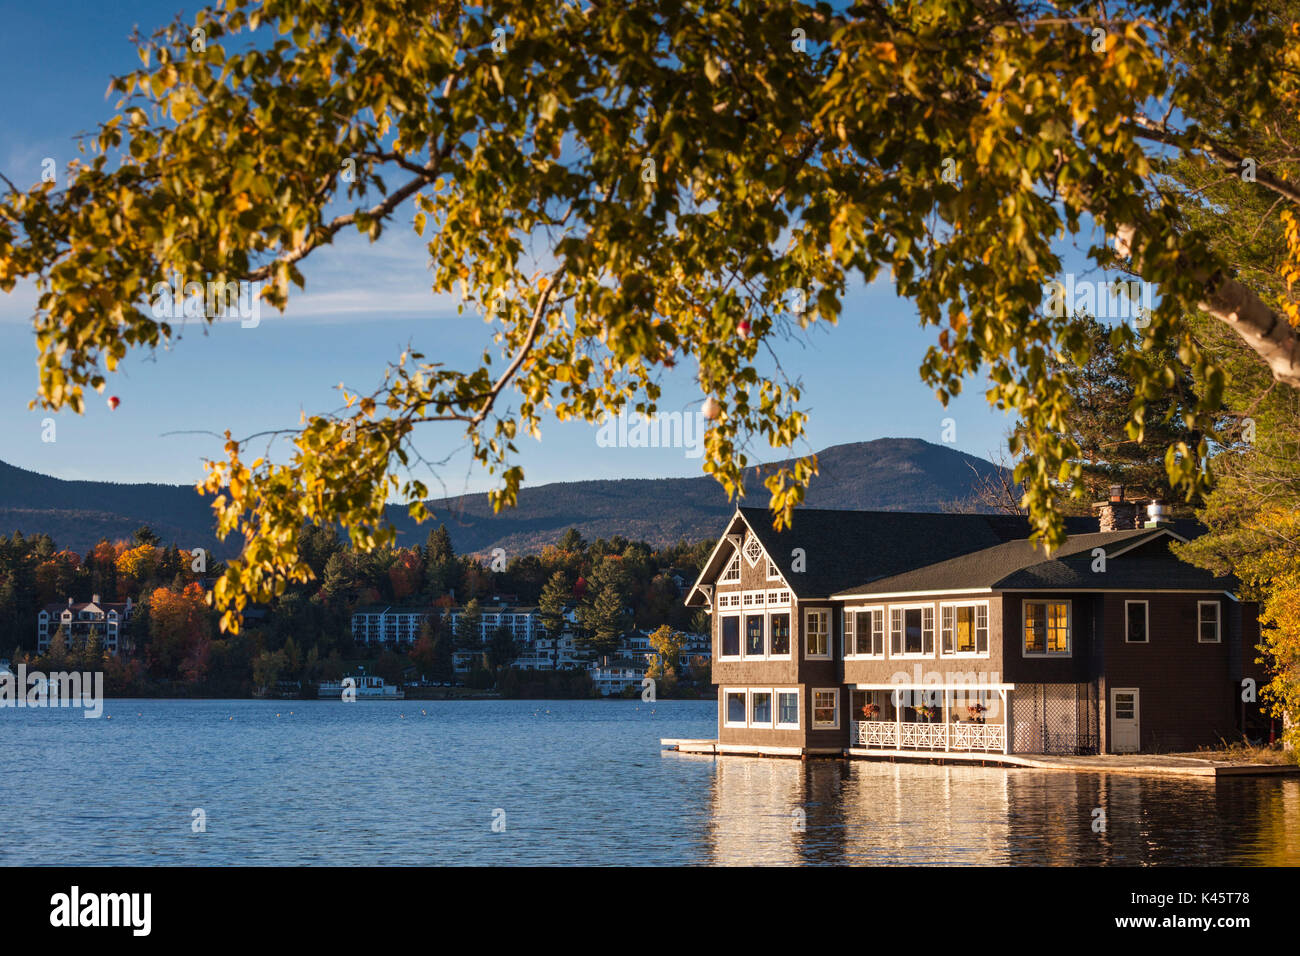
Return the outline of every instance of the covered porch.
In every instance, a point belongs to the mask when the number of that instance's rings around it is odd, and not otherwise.
[[[955,682],[950,684],[850,684],[850,733],[849,748],[851,752],[880,753],[913,751],[955,753],[1009,753],[1010,736],[1008,732],[1009,696],[1015,684],[976,684]]]

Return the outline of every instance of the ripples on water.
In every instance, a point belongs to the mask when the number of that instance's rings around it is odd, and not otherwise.
[[[716,710],[714,702],[565,701],[379,702],[122,700],[105,706],[110,719],[86,720],[79,711],[0,710],[0,789],[12,839],[0,841],[0,864],[112,864],[924,864],[1300,864],[1300,779],[1237,779],[1223,782],[918,764],[699,757],[659,751],[659,737],[712,737]],[[207,832],[190,832],[194,808],[206,811]],[[1096,807],[1106,810],[1106,832],[1092,832]],[[505,832],[491,828],[497,809],[505,810]]]

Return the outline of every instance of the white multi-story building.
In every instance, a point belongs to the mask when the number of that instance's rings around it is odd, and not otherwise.
[[[79,646],[93,634],[98,638],[101,647],[115,655],[123,644],[124,630],[134,611],[134,605],[129,597],[125,603],[101,602],[100,595],[94,594],[91,602],[77,603],[69,596],[66,605],[50,604],[38,613],[37,653],[44,653],[58,630],[62,626],[68,647]]]
[[[354,641],[359,644],[414,644],[418,639],[421,626],[440,611],[427,607],[375,606],[360,607],[353,613],[351,622]],[[503,605],[485,605],[480,609],[479,638],[486,643],[497,629],[503,626],[509,628],[517,641],[523,644],[530,644],[544,634],[538,607],[515,607]],[[447,623],[453,633],[459,627],[464,607],[452,607],[445,612]]]

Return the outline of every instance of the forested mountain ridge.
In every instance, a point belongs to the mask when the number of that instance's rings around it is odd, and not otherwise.
[[[733,507],[712,477],[633,479],[561,482],[523,488],[517,508],[495,516],[483,493],[431,501],[436,521],[445,522],[458,553],[486,553],[500,546],[511,555],[535,553],[573,527],[589,540],[618,535],[660,546],[680,541],[712,538]],[[239,546],[237,541],[216,542],[208,501],[188,485],[132,484],[57,479],[0,462],[0,531],[50,535],[61,546],[84,554],[100,540],[129,538],[138,527],[147,523],[161,538],[187,548],[206,547],[218,557],[231,557]],[[819,453],[820,472],[808,493],[807,506],[823,508],[936,511],[949,503],[969,498],[975,474],[991,474],[996,468],[986,460],[918,439],[886,439],[837,445]],[[428,529],[417,527],[401,506],[389,509],[402,546],[422,542]],[[754,469],[747,501],[760,504],[767,499],[759,469]]]

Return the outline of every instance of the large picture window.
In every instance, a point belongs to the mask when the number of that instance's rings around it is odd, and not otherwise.
[[[946,656],[987,656],[989,651],[989,611],[986,601],[966,604],[942,604],[940,609],[941,653]]]
[[[790,615],[786,613],[775,613],[770,616],[771,642],[771,656],[785,656],[790,654]]]
[[[739,615],[725,615],[720,619],[721,637],[721,657],[740,657],[740,620]]]
[[[806,609],[804,617],[805,655],[809,657],[830,657],[829,631],[830,612],[825,609]]]
[[[1070,605],[1068,601],[1025,601],[1024,606],[1024,629],[1023,652],[1029,656],[1067,656],[1071,653],[1070,632]]]

